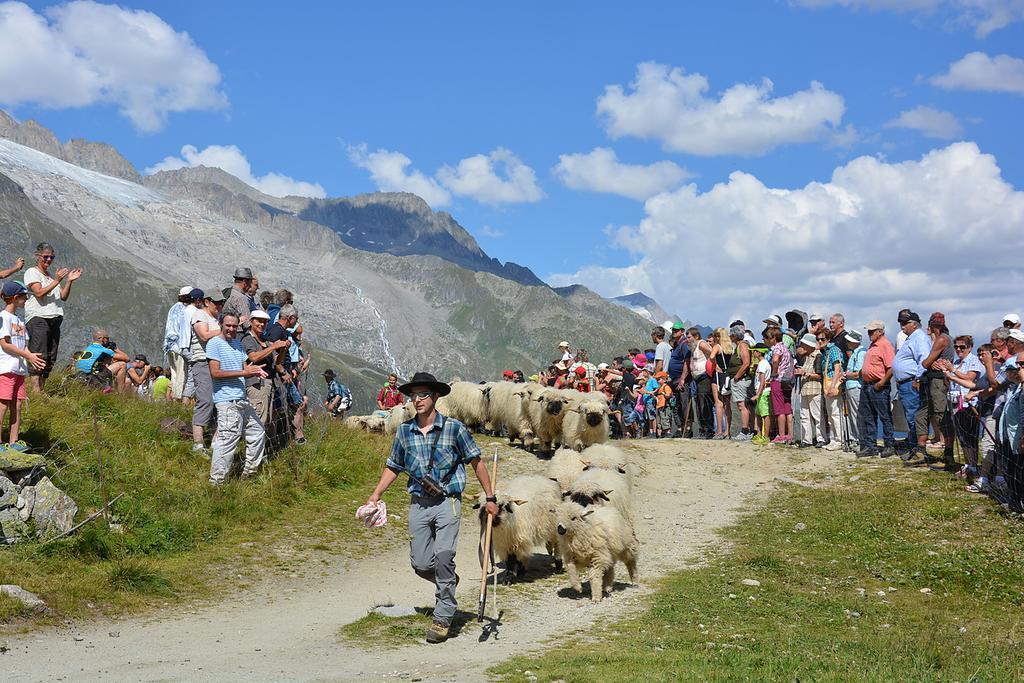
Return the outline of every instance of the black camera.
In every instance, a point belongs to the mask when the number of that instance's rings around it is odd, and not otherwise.
[[[436,497],[443,496],[445,492],[440,483],[429,474],[426,474],[418,480],[425,495],[429,497]]]

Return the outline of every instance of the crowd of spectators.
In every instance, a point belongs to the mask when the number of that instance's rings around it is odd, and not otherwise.
[[[533,381],[555,388],[602,393],[609,402],[612,437],[721,439],[853,453],[858,458],[899,456],[905,466],[944,470],[964,480],[969,492],[991,494],[1017,513],[1024,512],[1024,459],[1020,424],[1024,400],[1018,363],[1024,363],[1024,334],[1018,314],[1009,313],[976,350],[972,335],[951,335],[942,312],[931,313],[925,324],[917,313],[906,308],[897,314],[895,337],[890,341],[884,320],[872,320],[860,330],[848,329],[842,313],[828,317],[796,311],[766,317],[758,340],[741,319],[707,334],[678,322],[653,327],[648,348],[634,348],[594,366],[584,348],[573,351],[568,341],[559,342],[552,363],[527,379],[521,371],[504,370],[503,381]]]

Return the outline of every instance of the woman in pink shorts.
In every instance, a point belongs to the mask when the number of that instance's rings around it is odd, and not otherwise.
[[[29,366],[37,370],[45,366],[42,356],[27,350],[28,333],[24,322],[14,311],[24,306],[28,295],[26,288],[18,282],[9,281],[5,283],[0,291],[5,306],[0,313],[0,450],[12,450],[23,451],[27,449],[27,445],[19,439],[21,403],[26,397],[24,385]],[[10,425],[7,443],[2,440],[2,427],[8,412]]]
[[[787,387],[783,384],[791,382],[794,375],[794,360],[789,351],[783,343],[781,330],[777,328],[770,328],[765,335],[766,340],[771,344],[771,351],[772,375],[770,395],[772,412],[776,417],[777,435],[773,442],[782,444],[791,443],[793,413],[790,392],[791,387]]]

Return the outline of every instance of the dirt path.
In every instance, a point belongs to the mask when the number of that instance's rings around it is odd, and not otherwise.
[[[94,622],[9,638],[0,662],[6,681],[102,680],[165,681],[231,681],[254,680],[336,681],[396,678],[400,680],[482,680],[487,666],[605,618],[622,616],[641,605],[651,578],[682,568],[718,541],[714,530],[727,524],[784,476],[794,477],[840,465],[835,458],[797,456],[791,449],[754,448],[747,444],[669,440],[639,442],[628,451],[639,468],[636,499],[641,502],[637,533],[641,543],[641,587],[623,586],[600,604],[566,595],[563,574],[550,575],[507,589],[499,587],[498,606],[506,612],[496,637],[480,643],[481,630],[473,619],[455,639],[437,647],[422,644],[395,650],[365,650],[338,643],[337,630],[379,604],[432,605],[432,590],[409,569],[406,549],[397,549],[375,558],[347,563],[340,560],[307,573],[311,577],[266,586],[214,606],[123,620]],[[476,561],[476,520],[464,519],[457,562],[464,580],[459,592],[460,608],[475,612],[479,570]],[[545,464],[519,451],[508,469],[541,471]],[[403,533],[405,510],[391,510],[403,518],[388,527],[391,533]]]

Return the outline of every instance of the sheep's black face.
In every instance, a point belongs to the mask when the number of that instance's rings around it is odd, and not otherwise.
[[[587,413],[586,420],[587,424],[592,427],[597,427],[601,423],[602,419],[602,415],[599,413],[592,413]]]
[[[549,414],[553,415],[557,415],[561,412],[562,408],[562,403],[559,401],[550,401],[547,405],[546,409]]]
[[[570,495],[571,501],[583,507],[587,507],[591,505],[595,502],[594,498],[586,494],[575,492]]]
[[[560,535],[565,535],[567,531],[566,527],[562,524],[558,524],[557,527],[557,533]]]

